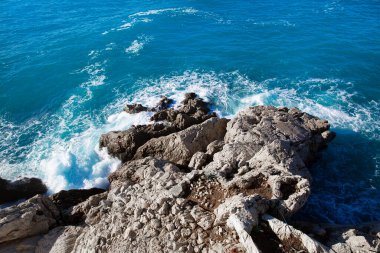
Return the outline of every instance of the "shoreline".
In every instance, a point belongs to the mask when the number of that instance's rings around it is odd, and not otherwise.
[[[16,206],[0,210],[0,218],[25,212],[34,213],[33,220],[24,220],[25,231],[11,229],[21,221],[12,220],[6,223],[12,237],[0,236],[0,242],[11,241],[35,235],[41,235],[35,248],[41,249],[49,236],[56,236],[52,248],[62,245],[70,245],[70,252],[95,249],[118,252],[132,252],[138,250],[174,251],[231,250],[238,252],[258,252],[264,248],[249,236],[258,228],[265,227],[276,234],[279,244],[278,251],[283,247],[291,247],[310,252],[343,252],[348,249],[355,251],[359,243],[368,249],[375,249],[378,238],[369,230],[365,232],[357,230],[333,228],[334,233],[324,226],[316,225],[306,234],[282,221],[296,213],[306,202],[310,194],[310,174],[308,168],[315,160],[319,151],[325,147],[336,135],[329,130],[329,123],[293,108],[262,106],[250,107],[240,112],[230,120],[221,118],[210,112],[210,105],[192,93],[187,93],[180,107],[175,109],[171,108],[173,101],[164,96],[156,107],[149,108],[139,104],[127,105],[124,109],[127,113],[136,114],[145,111],[155,112],[151,119],[156,124],[135,126],[125,131],[113,131],[102,135],[99,142],[101,148],[106,147],[110,155],[121,160],[123,165],[108,176],[110,183],[109,189],[103,193],[87,194],[92,190],[76,190],[81,194],[68,200],[63,192],[48,197],[39,195]],[[35,215],[39,216],[35,230],[27,227],[34,226]],[[291,228],[290,234],[281,230],[286,227]],[[165,225],[178,219],[174,226]],[[183,244],[184,239],[192,243]],[[111,226],[111,232],[104,229]],[[110,236],[103,237],[104,232]]]

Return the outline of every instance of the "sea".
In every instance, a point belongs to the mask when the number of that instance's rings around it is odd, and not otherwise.
[[[338,137],[321,153],[318,161],[310,169],[313,177],[312,194],[308,202],[296,216],[300,219],[324,223],[347,224],[380,221],[380,0],[225,0],[221,1],[209,0],[131,0],[127,1],[75,0],[0,0],[0,177],[12,180],[22,176],[40,177],[47,184],[50,193],[73,188],[108,187],[107,175],[119,166],[121,162],[99,149],[98,141],[101,134],[113,130],[126,130],[132,125],[149,123],[150,112],[130,115],[122,111],[125,104],[136,102],[153,106],[163,94],[179,102],[186,92],[196,92],[199,96],[213,104],[213,110],[223,117],[231,118],[240,110],[248,106],[265,105],[296,107],[306,112],[328,120]]]

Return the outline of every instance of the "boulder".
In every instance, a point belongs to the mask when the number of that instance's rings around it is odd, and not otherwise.
[[[151,118],[152,121],[161,122],[147,125],[143,125],[133,126],[129,129],[125,131],[114,131],[101,135],[99,143],[99,148],[107,148],[108,153],[124,162],[128,161],[132,159],[137,149],[144,144],[150,139],[168,135],[172,133],[180,131],[193,125],[201,123],[212,117],[216,117],[216,114],[208,114],[209,110],[209,104],[192,94],[186,94],[181,106],[178,109],[168,108],[174,101],[164,96],[159,102],[155,108],[146,108],[139,104],[127,105],[125,110],[130,113],[136,113],[145,110],[157,111]]]
[[[167,160],[179,165],[186,166],[188,165],[192,156],[198,151],[206,151],[207,146],[213,141],[223,139],[226,129],[227,120],[225,119],[212,118],[198,125],[195,125],[179,132],[171,134],[167,136],[152,139],[139,148],[136,152],[134,159],[138,159],[150,156],[154,157],[158,159]]]
[[[162,124],[153,124],[149,125],[143,125],[133,126],[129,129],[125,131],[112,131],[108,133],[101,135],[99,143],[100,148],[106,147],[109,154],[113,156],[117,157],[124,162],[132,159],[137,149],[151,139],[167,135],[176,131],[176,128]]]
[[[32,236],[45,233],[50,229],[56,225],[59,218],[59,210],[51,200],[47,197],[39,195],[36,196],[15,206],[13,206],[0,210],[0,243]]]

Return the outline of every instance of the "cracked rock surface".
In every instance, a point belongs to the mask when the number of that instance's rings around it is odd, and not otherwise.
[[[42,234],[30,248],[35,252],[261,252],[251,235],[268,214],[279,219],[290,216],[299,210],[306,202],[310,193],[310,175],[308,167],[316,158],[319,151],[333,139],[335,133],[329,132],[329,123],[296,109],[278,108],[267,106],[250,107],[240,112],[231,120],[220,118],[210,112],[208,104],[191,92],[178,107],[169,107],[174,102],[164,97],[155,108],[147,108],[141,105],[130,105],[125,108],[131,113],[138,113],[143,110],[154,111],[152,124],[133,127],[125,131],[111,132],[100,136],[100,147],[106,147],[109,153],[121,159],[123,164],[108,177],[110,184],[108,191],[94,194],[80,193],[80,202],[68,193],[61,193],[60,202],[53,198],[39,196],[14,207],[0,210],[0,232],[2,242],[25,238],[38,234]],[[344,245],[337,245],[336,241],[320,248],[332,251],[330,247],[347,247],[355,251],[360,234],[349,231],[342,236]],[[296,233],[311,245],[319,245],[307,236]],[[25,229],[14,231],[5,225],[13,223]],[[49,213],[39,205],[40,201],[47,201]],[[280,241],[289,237],[278,234]],[[15,245],[23,245],[23,241],[15,241]],[[281,227],[282,223],[275,220],[274,224]],[[352,241],[353,236],[359,237]]]

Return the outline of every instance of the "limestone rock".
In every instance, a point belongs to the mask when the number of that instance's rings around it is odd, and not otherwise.
[[[193,94],[186,94],[182,106],[177,109],[169,108],[169,107],[174,101],[168,98],[163,97],[155,108],[146,108],[139,104],[136,104],[127,106],[126,110],[131,113],[135,113],[148,110],[153,111],[157,111],[151,118],[152,121],[165,121],[162,123],[156,123],[148,125],[143,125],[133,126],[129,129],[124,131],[112,131],[101,136],[99,143],[100,148],[107,148],[108,153],[118,158],[124,162],[132,159],[137,149],[144,144],[150,139],[168,135],[172,133],[177,132],[193,125],[198,124],[212,117],[216,117],[216,114],[208,114],[209,111],[208,104]]]
[[[329,249],[327,247],[313,239],[301,231],[296,229],[290,225],[283,222],[267,214],[262,216],[263,219],[268,222],[270,227],[280,240],[287,241],[291,240],[295,242],[309,253],[329,253]],[[297,250],[302,250],[301,248]]]
[[[135,159],[151,156],[158,159],[167,160],[180,165],[187,166],[192,156],[198,151],[205,151],[207,147],[212,141],[220,139],[224,137],[227,120],[223,119],[212,118],[200,124],[190,127],[177,133],[174,133],[163,137],[152,139],[138,149],[134,158]]]
[[[6,242],[0,243],[0,252],[3,253],[35,253],[35,250],[38,244],[38,242],[42,237],[42,235],[37,235],[33,236],[21,239],[14,240]]]
[[[200,169],[206,164],[209,157],[208,155],[203,152],[197,151],[192,157],[189,163],[188,167],[194,169],[198,170]]]
[[[160,110],[154,114],[151,118],[151,120],[156,121],[166,121],[172,124],[177,130],[182,130],[192,125],[200,123],[212,117],[216,117],[216,114],[209,114],[210,111],[208,103],[197,97],[197,95],[193,93],[186,93],[184,99],[179,107],[175,109],[173,108]],[[157,107],[160,108],[160,106]]]
[[[338,253],[345,252],[356,252],[360,253],[369,252],[380,252],[380,238],[376,234],[380,232],[379,223],[374,222],[370,224],[364,224],[360,226],[349,225],[345,226],[340,225],[327,225],[323,226],[328,233],[328,237],[326,241],[326,245],[330,247]]]
[[[100,148],[106,147],[108,152],[113,156],[117,157],[124,162],[130,160],[134,155],[137,149],[151,139],[167,135],[176,131],[176,128],[162,124],[152,124],[150,125],[143,125],[133,126],[129,129],[125,131],[112,131],[105,134],[101,135],[99,143]]]
[[[76,241],[82,230],[82,228],[78,226],[67,226],[65,227],[57,227],[49,231],[49,233],[45,235],[39,240],[36,248],[34,253],[71,253]]]
[[[225,141],[220,140],[216,140],[212,142],[207,146],[207,150],[206,154],[210,155],[214,155],[215,153],[220,151],[222,150],[225,143],[223,142]]]
[[[160,100],[156,106],[156,110],[158,110],[159,111],[168,109],[174,102],[174,100],[166,97],[167,96],[162,96]]]
[[[120,158],[123,163],[117,170],[109,175],[110,186],[107,191],[93,195],[84,201],[81,194],[75,196],[77,192],[64,192],[52,198],[61,209],[64,225],[51,230],[34,247],[42,252],[49,249],[53,252],[248,252],[257,252],[261,250],[250,235],[258,225],[264,219],[281,240],[295,243],[310,252],[325,252],[329,249],[304,233],[267,214],[269,213],[281,217],[290,216],[302,207],[310,194],[310,175],[308,167],[321,149],[335,136],[329,129],[328,122],[304,113],[297,109],[279,108],[264,106],[251,107],[238,113],[232,120],[221,119],[210,113],[208,103],[189,92],[180,106],[170,108],[171,101],[164,97],[157,107],[148,109],[155,110],[152,120],[162,122],[141,126],[135,126],[125,131],[107,133],[100,138],[100,147],[107,147],[109,153]],[[0,226],[0,239],[9,240],[46,232],[57,225],[55,216],[36,217],[40,204],[24,202],[22,207],[15,207],[6,213],[0,210]],[[355,231],[340,231],[338,240],[330,240],[328,247],[356,250],[360,247],[373,249],[376,242],[373,238]],[[24,227],[23,233],[16,229],[13,238],[9,239],[7,234],[15,227]],[[22,217],[22,210],[28,210],[33,218]],[[143,107],[135,106],[133,110]]]
[[[57,224],[57,220],[59,217],[59,211],[52,201],[47,197],[38,195],[16,206],[6,208],[0,210],[0,243],[13,240],[44,233]]]
[[[329,126],[327,122],[314,117],[295,109],[280,108],[261,106],[248,108],[238,113],[227,125],[227,131],[224,138],[224,147],[213,155],[213,161],[205,166],[206,173],[217,176],[219,181],[223,181],[229,188],[237,186],[247,189],[258,189],[255,191],[262,192],[268,185],[271,193],[267,195],[274,199],[278,199],[277,206],[274,210],[283,216],[290,215],[300,209],[305,203],[310,193],[310,176],[307,166],[314,158],[318,151],[325,146],[333,138],[326,138]],[[257,178],[266,179],[259,184],[255,183]]]

